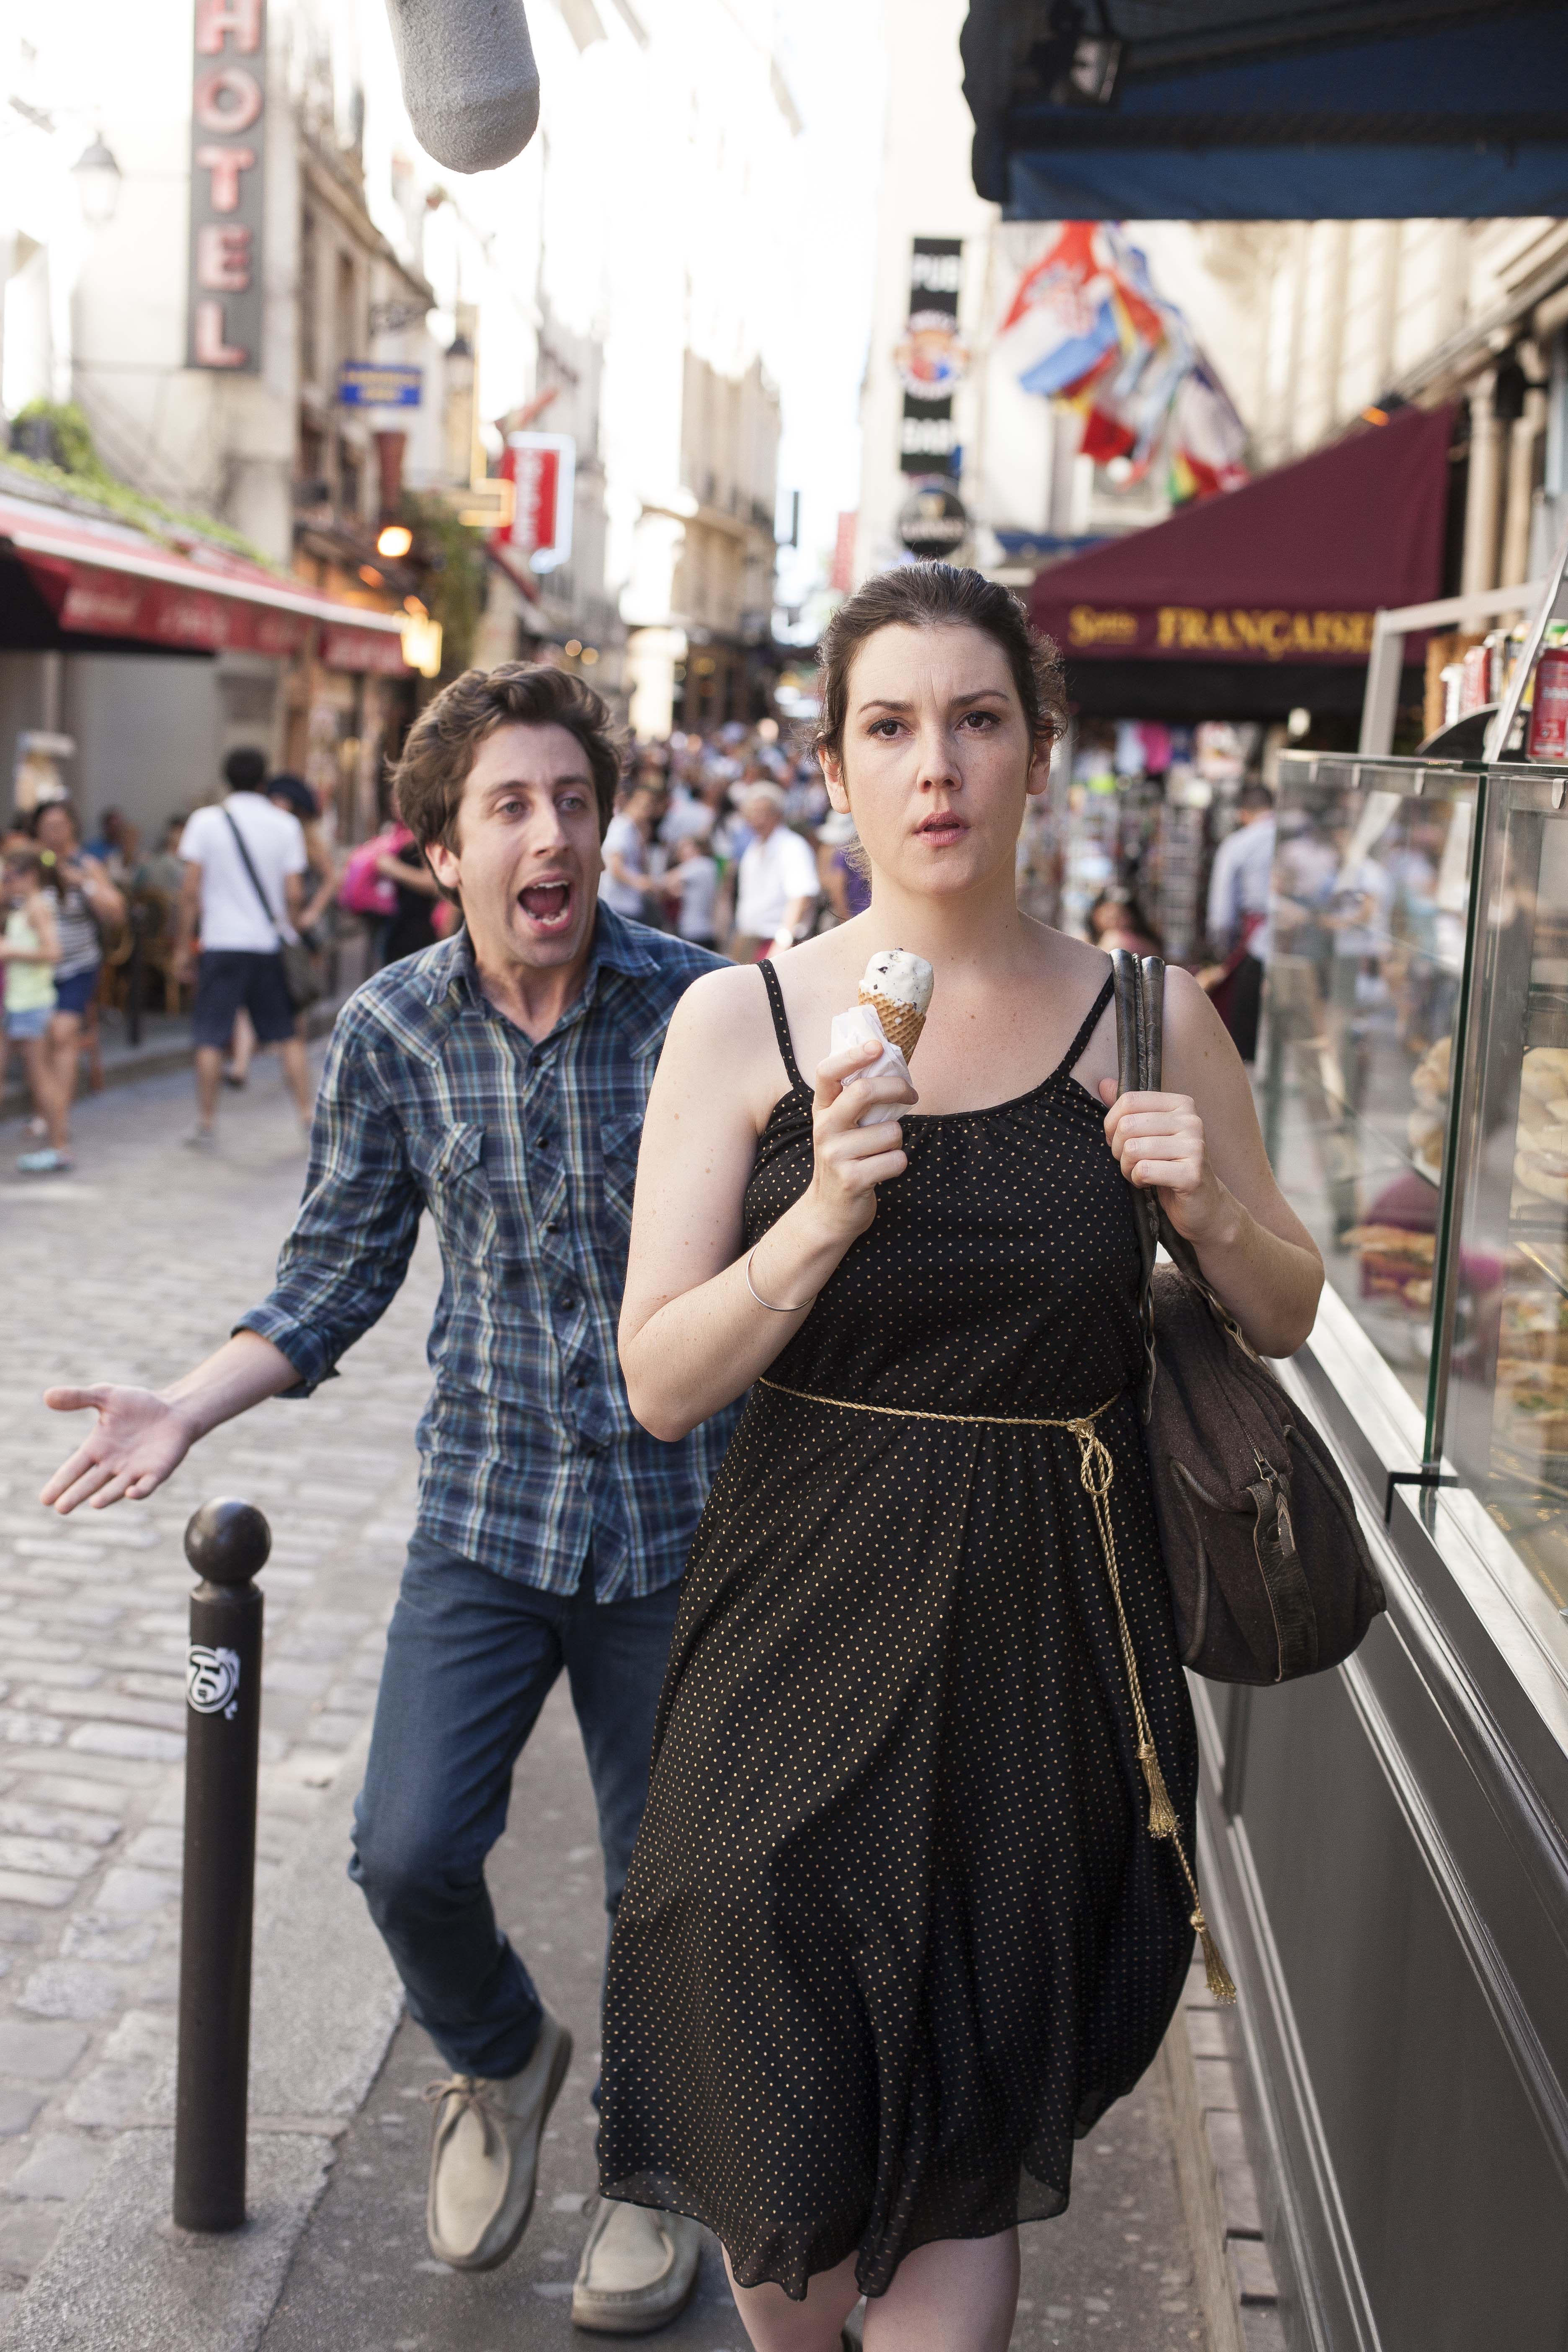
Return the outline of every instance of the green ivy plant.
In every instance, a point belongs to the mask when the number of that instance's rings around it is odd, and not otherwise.
[[[196,535],[257,563],[281,579],[290,577],[243,535],[208,515],[183,512],[129,485],[111,473],[99,454],[89,422],[78,404],[38,400],[28,403],[13,419],[13,428],[33,423],[46,426],[56,461],[26,456],[17,449],[0,450],[0,463],[49,488],[89,499],[173,547],[174,532]]]

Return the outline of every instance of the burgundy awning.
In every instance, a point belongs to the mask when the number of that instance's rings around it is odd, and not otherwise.
[[[407,675],[408,667],[404,656],[401,635],[377,635],[361,626],[323,626],[320,646],[321,659],[324,667],[355,673],[372,673],[400,677]]]
[[[1453,408],[1402,410],[1382,427],[1367,426],[1302,459],[1039,573],[1028,600],[1034,625],[1057,641],[1068,661],[1070,695],[1079,709],[1102,716],[1264,716],[1302,701],[1314,708],[1355,708],[1368,653],[1375,609],[1430,600],[1441,588]]]
[[[315,623],[338,643],[339,667],[407,674],[401,646],[402,619],[279,576],[257,563],[192,535],[176,549],[134,528],[80,511],[0,493],[0,551],[14,552],[47,609],[62,644],[97,642],[181,652],[249,651],[287,658],[303,650]]]

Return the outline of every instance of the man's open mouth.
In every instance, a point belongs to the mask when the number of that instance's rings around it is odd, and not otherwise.
[[[574,890],[570,879],[556,879],[530,885],[519,893],[519,902],[531,923],[541,930],[562,931],[569,925],[572,917]]]

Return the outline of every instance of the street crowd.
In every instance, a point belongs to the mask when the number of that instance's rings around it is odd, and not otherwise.
[[[601,897],[620,913],[745,962],[777,952],[866,910],[870,893],[851,817],[832,808],[816,760],[795,755],[780,740],[776,722],[766,718],[752,728],[731,721],[709,737],[682,734],[640,748],[605,838]]]
[[[29,1177],[68,1173],[74,1165],[69,1114],[80,1080],[102,1087],[102,1019],[122,1014],[132,945],[142,990],[161,984],[168,1007],[191,1000],[198,1117],[184,1139],[195,1150],[213,1149],[222,1087],[244,1087],[258,1047],[278,1047],[302,1128],[308,1134],[311,1098],[305,1049],[309,1010],[328,992],[330,950],[363,928],[365,968],[378,970],[447,937],[457,919],[412,832],[399,816],[349,853],[335,852],[317,794],[300,776],[268,772],[260,752],[242,748],[225,761],[222,802],[170,814],[151,855],[121,811],[106,810],[89,841],[68,798],[54,797],[15,823],[3,840],[5,1021],[0,1034],[0,1098],[13,1054],[24,1068],[33,1112],[18,1170]],[[638,746],[626,771],[605,841],[600,898],[626,918],[742,961],[776,952],[865,910],[869,893],[850,818],[831,809],[816,761],[790,751],[771,717]]]

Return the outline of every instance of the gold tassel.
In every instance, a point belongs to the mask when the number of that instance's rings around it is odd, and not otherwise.
[[[1220,2003],[1235,2003],[1237,1991],[1222,1958],[1200,1905],[1195,1905],[1189,1922],[1200,1938],[1205,1958],[1206,1986],[1212,1997]]]
[[[1178,1834],[1179,1825],[1164,1781],[1156,1749],[1151,1737],[1139,1746],[1138,1753],[1149,1790],[1150,1803],[1149,1827],[1151,1835],[1157,1839],[1172,1839]]]

